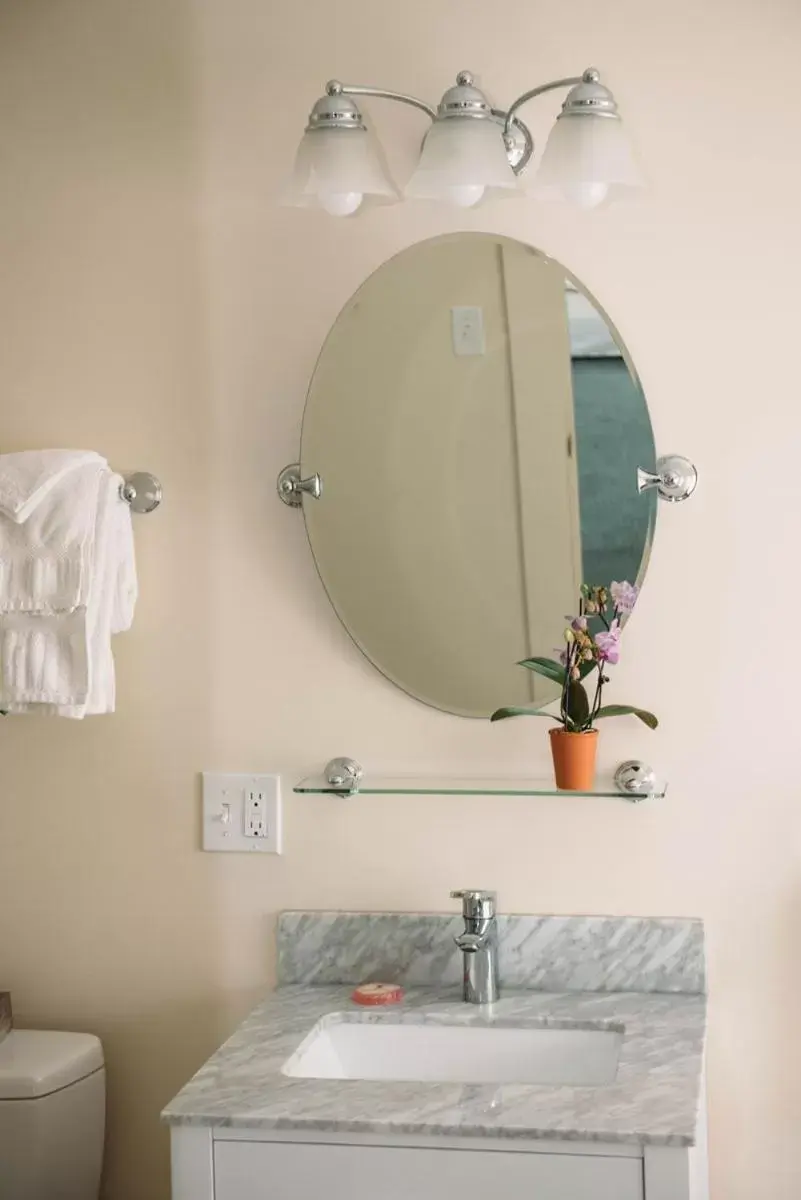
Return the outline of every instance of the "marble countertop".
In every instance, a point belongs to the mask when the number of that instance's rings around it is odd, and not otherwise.
[[[380,1010],[359,1008],[350,1001],[351,986],[285,985],[264,1001],[169,1104],[162,1115],[168,1124],[308,1132],[526,1139],[555,1139],[680,1146],[693,1146],[701,1095],[706,1006],[703,995],[629,992],[507,992],[491,1010],[464,1004],[457,987],[422,987],[409,989],[402,1007]],[[623,1030],[618,1072],[613,1084],[589,1086],[478,1085],[294,1078],[282,1075],[282,1066],[320,1019],[331,1013],[359,1012],[361,1019],[476,1024],[517,1021],[539,1026],[617,1027]]]

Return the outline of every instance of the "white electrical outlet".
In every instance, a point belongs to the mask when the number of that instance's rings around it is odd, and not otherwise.
[[[256,776],[240,774],[222,774],[203,772],[203,849],[208,851],[239,852],[282,853],[281,804],[280,777],[276,775]]]
[[[263,838],[269,837],[266,817],[266,800],[265,793],[260,789],[251,787],[245,789],[245,805],[244,812],[245,836]]]

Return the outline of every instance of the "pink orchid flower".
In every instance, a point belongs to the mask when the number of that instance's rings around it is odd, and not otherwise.
[[[621,631],[618,619],[614,619],[608,631],[603,631],[596,634],[594,639],[600,653],[601,660],[613,665],[618,663],[620,654],[619,644]]]

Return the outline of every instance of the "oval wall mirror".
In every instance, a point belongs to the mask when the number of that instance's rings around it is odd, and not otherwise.
[[[323,347],[308,393],[301,439],[301,472],[323,479],[320,499],[304,498],[303,508],[311,549],[331,603],[356,644],[381,672],[413,697],[448,712],[485,719],[497,706],[548,701],[557,691],[548,681],[515,665],[526,656],[550,654],[561,637],[565,615],[576,611],[579,585],[643,580],[655,521],[655,493],[637,494],[637,466],[654,466],[654,442],[645,396],[621,339],[593,297],[561,265],[521,242],[492,235],[466,232],[429,240],[402,252],[375,272],[347,303]]]

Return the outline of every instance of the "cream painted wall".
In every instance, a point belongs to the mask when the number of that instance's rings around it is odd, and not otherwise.
[[[284,906],[444,909],[449,887],[473,881],[498,887],[507,910],[701,914],[708,923],[712,989],[709,1075],[714,1200],[792,1200],[801,1189],[801,1081],[797,1037],[801,934],[801,810],[797,774],[791,609],[801,583],[793,527],[801,490],[792,455],[801,433],[801,409],[794,394],[801,242],[796,97],[801,12],[795,0],[675,0],[672,4],[511,1],[492,10],[460,0],[364,5],[351,13],[317,0],[281,8],[254,0],[4,0],[0,6],[0,387],[3,449],[68,443],[97,446],[117,464],[155,469],[166,484],[164,509],[136,523],[143,593],[134,630],[119,642],[119,714],[78,725],[9,719],[0,729],[0,974],[24,1023],[98,1030],[107,1048],[111,1092],[106,1197],[123,1200],[166,1197],[166,1141],[157,1110],[273,980],[273,914]],[[388,255],[419,238],[461,227],[499,231],[537,244],[578,273],[618,323],[641,372],[660,446],[693,454],[702,482],[691,504],[661,512],[653,563],[614,692],[660,711],[658,735],[620,725],[604,732],[604,759],[642,750],[671,772],[669,799],[640,809],[592,800],[287,799],[284,859],[205,856],[197,850],[199,769],[281,769],[288,782],[338,752],[356,753],[370,767],[513,773],[545,764],[542,732],[525,723],[489,727],[434,712],[395,692],[356,652],[322,596],[299,519],[274,500],[274,475],[295,454],[305,385],[324,334],[351,291]],[[500,100],[593,61],[606,70],[641,145],[653,190],[639,207],[586,216],[544,206],[511,204],[457,216],[406,207],[339,224],[274,208],[272,197],[310,104],[330,74],[410,89],[435,100],[459,67],[472,67]],[[412,154],[423,117],[373,105],[380,132]],[[541,132],[555,105],[545,101],[530,117]]]

